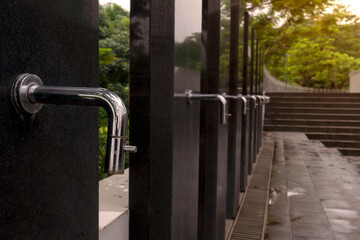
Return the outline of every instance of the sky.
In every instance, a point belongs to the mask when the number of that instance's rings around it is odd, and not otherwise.
[[[101,4],[104,4],[110,2],[116,3],[117,4],[121,6],[125,9],[129,11],[130,9],[130,0],[99,0],[100,5]]]
[[[360,16],[360,1],[356,0],[337,0],[336,3],[341,3],[346,6],[349,6],[349,10],[350,10],[358,16]],[[124,0],[119,0],[122,1],[126,1]]]
[[[360,15],[360,1],[356,0],[338,0],[335,2],[341,3],[344,5],[349,6],[349,10],[350,10],[354,13],[356,13],[359,17]],[[117,4],[121,6],[125,9],[129,11],[130,9],[130,0],[99,0],[100,4],[104,4],[108,2],[112,2]]]

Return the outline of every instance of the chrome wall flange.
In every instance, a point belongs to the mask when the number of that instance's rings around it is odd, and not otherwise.
[[[17,110],[22,113],[34,114],[38,112],[42,109],[43,105],[44,104],[33,102],[29,99],[29,93],[32,89],[34,87],[42,86],[43,84],[42,80],[36,75],[32,74],[25,73],[18,76],[15,80],[12,90],[12,99],[14,103]]]

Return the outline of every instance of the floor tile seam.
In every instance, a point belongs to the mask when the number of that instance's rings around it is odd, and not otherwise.
[[[282,140],[277,138],[272,137],[272,138],[274,141],[274,148],[273,157],[274,159],[272,163],[273,165],[275,162],[275,158],[277,159],[276,162],[280,165],[276,167],[279,169],[282,167],[284,171],[283,172],[285,178],[286,180],[285,166],[284,157],[281,162],[278,160],[279,156],[279,152],[281,153],[282,152],[283,154],[283,148],[280,152],[279,149],[279,142],[282,142]],[[268,208],[266,226],[266,234],[270,234],[268,233],[274,229],[275,228],[271,225],[269,225],[269,215],[278,215],[271,212],[273,211],[273,205],[269,205]],[[269,196],[270,194],[270,189],[274,188],[275,189],[273,185],[272,186],[273,181],[272,173],[271,173],[270,177]],[[275,167],[272,167],[272,171],[274,168]],[[285,183],[285,188],[286,186],[286,181]]]
[[[290,204],[288,193],[288,179],[286,165],[287,167],[287,162],[285,156],[286,156],[285,145],[285,140],[280,140],[282,141],[279,141],[281,145],[281,156],[283,164],[285,181],[286,190],[285,188],[286,194],[286,201],[288,217],[288,221],[290,224],[290,239],[288,240],[292,240],[293,236],[293,231],[291,219]],[[276,147],[276,145],[274,146]],[[276,148],[274,149],[276,150]],[[274,153],[275,155],[275,152]]]
[[[319,200],[320,201],[320,199],[317,192],[311,175],[306,165],[304,157],[304,150],[305,152],[306,148],[301,148],[296,144],[295,143],[295,147],[297,150],[304,166],[305,166],[305,169],[302,169],[306,171],[307,175],[311,180],[311,184],[312,186],[315,190],[315,194],[316,196]],[[297,237],[297,235],[294,235],[295,231],[293,231],[294,227],[293,224],[296,223],[292,221],[291,218],[291,202],[288,196],[288,201],[290,214],[291,234],[292,238]],[[332,233],[333,237],[335,236],[329,220],[324,208],[320,202],[320,206],[322,209],[322,214],[324,214],[327,220],[328,224],[324,225],[323,223],[324,226],[329,227]],[[321,225],[320,223],[319,225]]]
[[[341,155],[335,157],[333,160],[334,163],[338,163],[340,160],[342,164],[340,165],[343,166],[345,168],[347,173],[349,173],[350,170],[351,172],[350,176],[355,177],[353,178],[360,177],[360,174],[355,169],[355,168],[354,164],[350,163],[347,158]],[[319,155],[325,155],[320,153],[319,153]],[[360,162],[360,159],[359,160]],[[360,184],[360,181],[359,182]]]
[[[355,185],[359,185],[360,183],[360,181],[355,178],[360,177],[360,174],[355,170],[355,166],[350,163],[347,158],[340,155],[331,161],[334,163],[334,164],[339,162],[340,160],[341,162],[342,163],[338,165],[340,166],[334,165],[334,167],[327,166],[327,170],[328,169],[333,173],[332,176],[343,176],[343,174],[339,174],[334,172],[334,169],[341,166],[346,169],[346,173],[349,174],[350,177],[352,177],[351,184]],[[339,180],[338,178],[334,178],[337,184],[341,185],[344,184],[348,184],[343,180]],[[319,153],[320,157],[322,158],[324,154]],[[351,173],[348,172],[351,171]],[[344,165],[345,163],[345,167]]]
[[[269,210],[270,191],[271,185],[272,172],[273,168],[272,167],[274,161],[275,153],[276,143],[273,139],[272,141],[271,155],[271,159],[268,166],[269,166],[269,174],[267,180],[267,187],[266,204],[264,220],[263,224],[262,235],[262,239],[266,238],[265,237],[267,225]]]
[[[323,211],[327,220],[328,224],[329,225],[332,232],[333,238],[335,238],[335,233],[332,226],[330,222],[330,219],[326,211],[325,212],[325,207],[323,205],[321,200],[319,196],[319,193],[315,187],[314,181],[313,177],[311,173],[309,173],[311,180],[315,189],[316,195],[320,202],[320,204],[323,209]],[[317,154],[322,161],[324,161],[321,157],[320,153],[318,152],[318,148],[313,149],[317,152]]]
[[[335,236],[335,234],[330,223],[326,224],[322,224],[308,223],[297,222],[297,224],[305,226],[312,226],[316,225],[326,227],[326,228],[330,227],[330,228],[332,235],[331,239],[336,239]],[[316,236],[304,236],[297,234],[296,233],[292,231],[292,238],[296,238],[303,237],[306,239],[327,239],[329,238],[324,238]]]

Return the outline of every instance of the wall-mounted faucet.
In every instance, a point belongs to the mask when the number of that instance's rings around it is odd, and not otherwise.
[[[255,95],[255,96],[259,101],[259,106],[261,106],[265,103],[265,99],[264,96],[260,95]]]
[[[243,115],[246,115],[247,113],[247,100],[242,94],[238,94],[237,96],[232,95],[228,95],[225,93],[223,93],[224,98],[227,99],[231,99],[239,101],[242,101],[243,103]]]
[[[246,95],[245,98],[251,100],[253,100],[254,105],[254,109],[258,108],[257,107],[257,103],[256,98],[254,95]]]
[[[265,103],[270,103],[271,98],[267,96],[263,96],[265,97]]]
[[[247,101],[246,97],[241,94],[238,94],[237,97],[241,99],[243,101],[244,107],[243,106],[244,110],[244,115],[248,114],[247,113]]]
[[[231,116],[230,115],[226,113],[227,106],[227,102],[225,98],[222,95],[218,94],[207,94],[193,93],[192,90],[188,90],[183,94],[174,94],[175,97],[183,97],[187,98],[189,103],[190,103],[193,101],[218,101],[220,104],[221,109],[220,112],[220,123],[225,125],[226,123],[227,125],[227,117]]]
[[[137,152],[137,147],[126,145],[127,127],[128,116],[126,108],[123,102],[119,96],[107,89],[101,88],[71,87],[66,87],[44,86],[42,81],[37,75],[25,73],[18,76],[13,84],[12,95],[13,101],[17,110],[23,113],[34,114],[41,110],[43,104],[74,105],[101,106],[107,111],[109,117],[105,167],[105,172],[113,174],[120,174],[124,173],[125,161],[125,152]]]

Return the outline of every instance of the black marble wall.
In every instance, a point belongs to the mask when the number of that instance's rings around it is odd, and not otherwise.
[[[194,101],[190,104],[186,98],[175,98],[173,112],[173,191],[172,214],[172,240],[193,239],[197,239],[198,225],[197,227],[198,215],[199,167],[200,115],[200,102]],[[174,94],[183,94],[187,90],[191,90],[195,93],[200,93],[201,43],[202,0],[175,0],[175,54],[174,85]]]
[[[0,6],[0,167],[0,239],[98,239],[98,109],[93,107],[57,106],[46,106],[32,119],[20,119],[12,106],[10,92],[14,77],[22,73],[35,73],[48,85],[79,86],[97,86],[98,72],[98,2],[87,0],[65,0],[59,1],[37,0],[2,0]]]
[[[131,38],[130,91],[130,143],[138,147],[138,152],[130,157],[130,189],[129,194],[130,222],[130,239],[142,239],[166,240],[171,239],[173,180],[173,129],[174,85],[174,1],[162,0],[131,0],[131,27],[130,32]]]
[[[201,102],[200,129],[200,158],[199,191],[199,219],[198,224],[199,232],[198,239],[222,239],[225,234],[226,204],[226,191],[227,149],[227,125],[220,125],[219,120],[220,109],[218,102]],[[203,0],[202,28],[202,54],[201,93],[208,94],[220,93],[220,89],[221,85],[219,80],[220,70],[220,8],[221,4],[220,0]]]
[[[241,119],[244,117],[243,112],[244,103],[236,100],[229,100],[229,112],[232,116],[229,118],[228,133],[227,169],[227,218],[233,219],[236,215],[239,205],[240,179],[241,143]],[[238,0],[227,1],[223,1],[225,6],[229,6],[230,9],[223,8],[224,13],[230,12],[230,18],[226,18],[227,14],[222,14],[223,22],[229,22],[230,39],[229,40],[229,76],[229,94],[233,96],[237,96],[238,90],[239,51],[239,42],[240,6]]]
[[[250,126],[249,128],[250,114],[250,101],[248,98],[247,105],[247,116],[242,118],[241,149],[241,165],[240,172],[241,170],[240,181],[240,188],[241,192],[245,192],[248,182],[248,171],[250,164],[249,158],[250,154],[249,149],[250,143],[249,145]],[[249,94],[248,90],[249,82],[249,77],[248,70],[249,66],[248,61],[248,55],[249,23],[249,14],[244,11],[243,9],[244,15],[240,20],[241,21],[240,28],[240,33],[242,33],[242,39],[241,37],[242,42],[241,47],[242,45],[242,62],[241,60],[242,66],[241,71],[242,75],[241,80],[241,94],[245,95]]]

